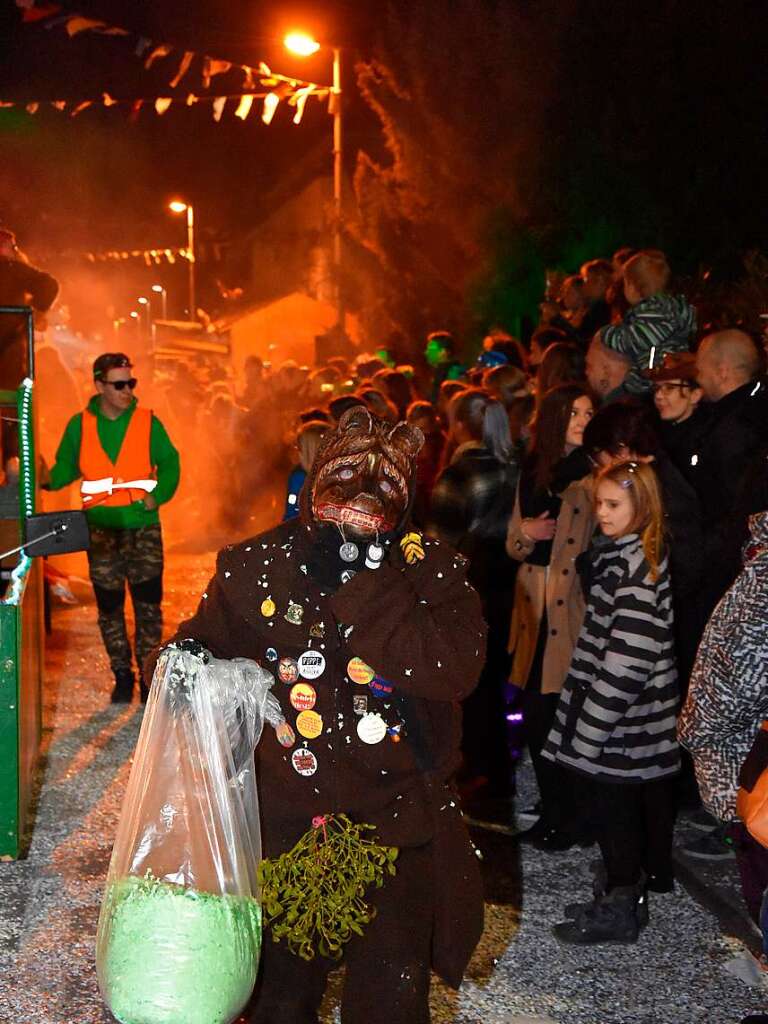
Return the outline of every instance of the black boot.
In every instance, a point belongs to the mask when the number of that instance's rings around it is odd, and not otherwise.
[[[111,696],[111,703],[131,703],[134,685],[134,677],[132,669],[119,669],[115,671],[115,684]]]
[[[572,921],[576,920],[580,914],[592,908],[605,894],[605,885],[606,881],[605,870],[601,865],[602,870],[595,872],[596,876],[593,885],[593,900],[568,904],[564,910],[564,915],[567,920]],[[647,926],[649,918],[649,905],[647,887],[639,887],[639,893],[636,904],[636,911],[639,929],[643,930]]]
[[[596,898],[595,902],[587,909],[582,911],[575,920],[563,922],[553,927],[553,932],[558,941],[568,944],[633,943],[637,941],[640,929],[637,909],[638,901],[642,893],[642,888],[638,886],[614,887],[609,893]]]

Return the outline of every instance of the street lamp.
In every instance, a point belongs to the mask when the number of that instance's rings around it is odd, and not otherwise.
[[[194,222],[194,212],[192,204],[177,200],[169,202],[169,208],[172,212],[180,214],[186,211],[187,217],[187,250],[189,285],[189,316],[191,320],[196,320],[195,281]]]
[[[158,284],[154,284],[151,288],[152,291],[160,295],[162,304],[161,308],[162,312],[162,319],[167,321],[167,292],[165,288]]]
[[[333,255],[338,326],[344,329],[345,315],[341,278],[342,260],[342,241],[341,228],[342,206],[342,100],[341,77],[341,52],[339,47],[332,47],[333,59],[333,82],[331,91],[333,98],[333,194],[334,216]],[[287,34],[283,41],[286,49],[297,56],[306,57],[313,55],[320,49],[320,43],[306,33],[295,31]]]

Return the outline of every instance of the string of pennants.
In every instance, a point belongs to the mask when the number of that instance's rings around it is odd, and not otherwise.
[[[177,89],[184,78],[199,64],[202,90],[209,90],[214,77],[234,71],[243,75],[241,92],[216,95],[200,95],[193,91],[182,94],[130,99],[114,98],[105,91],[99,99],[14,102],[0,100],[0,108],[18,107],[33,115],[46,108],[53,108],[74,117],[91,107],[129,106],[131,120],[135,120],[143,109],[152,109],[161,117],[173,105],[189,107],[199,103],[211,103],[214,121],[220,122],[228,102],[235,101],[234,116],[244,121],[251,114],[255,100],[262,100],[261,120],[270,125],[281,100],[294,109],[293,124],[301,123],[307,101],[311,97],[329,100],[329,112],[333,113],[336,98],[332,88],[274,72],[262,61],[255,67],[216,58],[163,43],[156,43],[147,37],[136,36],[135,53],[147,70],[160,61],[169,62],[174,57],[174,72],[168,83],[170,89]],[[60,4],[47,2],[35,5],[35,0],[14,0],[22,12],[22,21],[49,29],[63,27],[71,38],[88,31],[110,36],[135,36],[129,30],[75,13],[64,13]],[[256,91],[256,80],[265,91]]]

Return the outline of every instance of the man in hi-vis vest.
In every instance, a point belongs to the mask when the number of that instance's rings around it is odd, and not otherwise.
[[[82,476],[84,494],[90,488],[94,496],[83,499],[90,530],[89,571],[97,602],[99,626],[115,677],[112,702],[131,702],[134,685],[131,649],[128,638],[124,612],[126,580],[131,593],[136,623],[135,652],[139,672],[141,700],[145,702],[148,690],[141,674],[145,656],[161,641],[162,621],[161,615],[163,550],[158,506],[171,499],[179,483],[179,456],[160,420],[149,409],[139,408],[133,394],[136,384],[129,358],[121,353],[105,353],[94,360],[93,373],[96,390],[85,411],[72,417],[65,430],[47,488],[56,491]],[[115,486],[128,481],[158,481],[154,490],[109,488],[109,477]]]

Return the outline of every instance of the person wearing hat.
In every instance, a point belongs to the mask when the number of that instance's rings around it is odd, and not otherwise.
[[[58,294],[59,286],[54,277],[32,266],[20,252],[13,231],[0,227],[0,306],[21,306],[30,305],[39,314],[47,312]],[[0,388],[16,389],[27,372],[26,361],[25,322],[23,317],[3,314],[0,318]]]
[[[90,530],[89,570],[98,609],[98,623],[116,681],[110,699],[115,703],[131,701],[135,680],[124,612],[126,581],[132,597],[136,627],[135,652],[140,674],[141,701],[146,701],[148,690],[140,671],[147,655],[161,642],[163,547],[158,507],[172,498],[179,483],[179,456],[164,427],[151,410],[139,407],[133,393],[137,384],[129,357],[122,353],[104,353],[96,359],[92,368],[96,392],[84,411],[73,416],[66,427],[46,489],[57,490],[82,477],[85,482],[111,478],[116,482],[156,480],[158,485],[150,492],[143,489],[118,489],[84,502]]]
[[[663,447],[678,470],[694,487],[698,488],[698,456],[707,428],[708,419],[706,406],[702,404],[703,392],[696,379],[696,356],[689,352],[667,353],[659,363],[645,372],[645,376],[651,381],[654,401],[660,420],[659,436]]]

